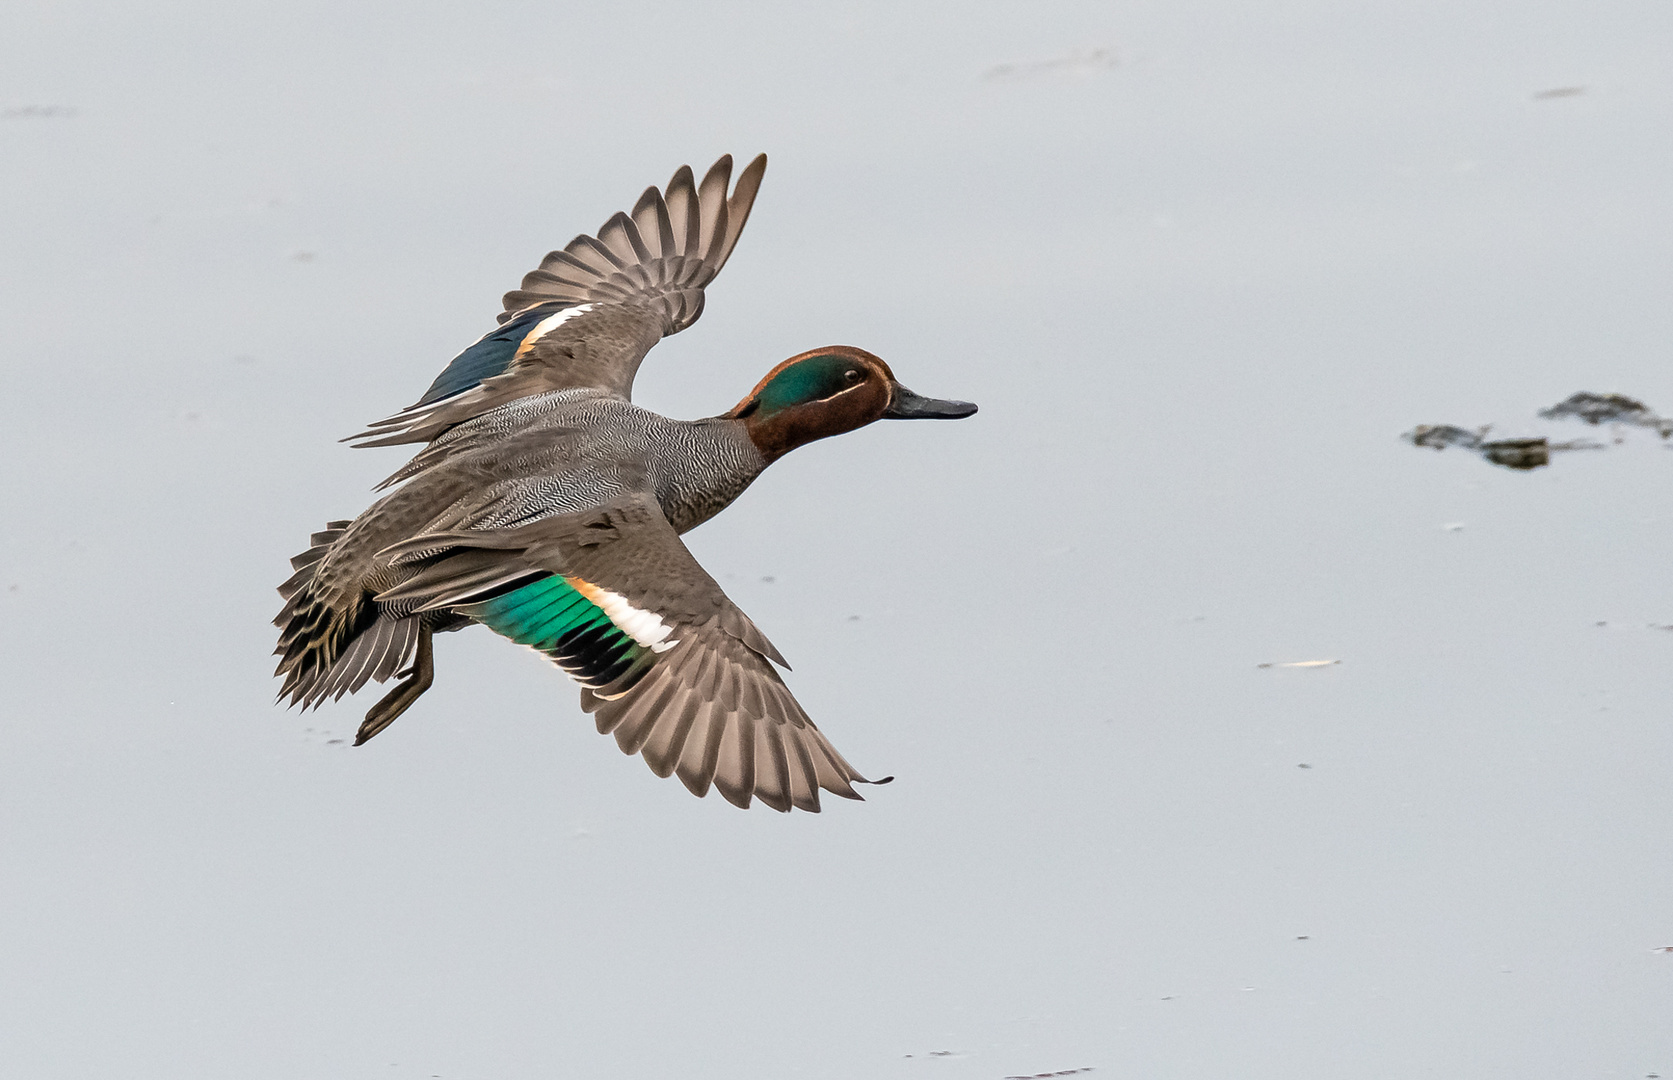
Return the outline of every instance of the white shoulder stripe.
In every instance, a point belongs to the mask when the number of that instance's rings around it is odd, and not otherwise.
[[[520,359],[528,353],[541,338],[565,322],[594,310],[595,304],[587,303],[564,309],[548,317],[540,322],[523,338],[514,355],[514,359]]]

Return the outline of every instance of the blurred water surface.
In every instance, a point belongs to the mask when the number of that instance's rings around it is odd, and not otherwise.
[[[1650,435],[1523,474],[1399,441],[1417,423],[1505,426],[1580,390],[1626,393],[1673,411],[1673,9],[1654,3],[878,4],[109,4],[12,0],[0,14],[0,322],[4,329],[0,546],[0,1072],[17,1077],[805,1077],[992,1078],[1088,1067],[1107,1077],[1673,1076],[1673,917],[1671,454]],[[596,735],[559,672],[478,629],[439,640],[437,687],[390,731],[360,751],[343,746],[372,695],[301,717],[270,706],[273,588],[312,529],[361,509],[400,451],[351,451],[334,440],[414,399],[535,261],[688,163],[766,150],[773,160],[748,230],[695,328],[659,346],[639,377],[639,401],[679,417],[723,411],[779,358],[832,341],[873,349],[916,391],[981,403],[961,425],[884,424],[794,453],[688,544],[797,666],[790,686],[855,765],[899,782],[813,818],[697,801]]]

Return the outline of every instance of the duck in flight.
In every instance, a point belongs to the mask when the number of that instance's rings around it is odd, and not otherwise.
[[[361,447],[424,443],[415,457],[379,486],[394,489],[353,520],[331,521],[292,562],[295,573],[280,587],[279,696],[307,708],[395,677],[397,685],[367,713],[356,746],[384,730],[429,688],[433,680],[432,635],[477,623],[546,655],[581,685],[581,706],[629,754],[639,753],[659,776],[676,775],[699,797],[712,787],[734,805],[819,811],[820,790],[858,800],[854,783],[869,783],[834,749],[792,696],[773,665],[789,667],[775,648],[694,559],[678,537],[728,506],[775,460],[799,446],[886,419],[959,419],[976,413],[975,404],[924,398],[902,386],[881,358],[849,345],[813,349],[777,364],[736,406],[721,415],[690,421],[669,419],[631,403],[634,374],[652,345],[699,319],[707,286],[722,269],[745,225],[767,163],[762,154],[731,183],[732,159],[723,156],[698,183],[688,166],[677,170],[664,191],[648,187],[633,208],[549,255],[505,298],[499,326],[454,358],[418,402],[347,440]]]

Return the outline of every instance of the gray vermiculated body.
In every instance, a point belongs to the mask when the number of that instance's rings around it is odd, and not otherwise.
[[[707,520],[734,501],[765,468],[767,463],[738,421],[716,418],[687,421],[673,420],[616,397],[586,388],[548,392],[512,402],[457,427],[437,441],[436,450],[481,439],[488,454],[515,432],[520,441],[539,440],[541,433],[551,433],[550,450],[534,452],[541,466],[537,474],[508,481],[517,492],[506,507],[470,525],[475,528],[500,528],[597,506],[613,497],[642,489],[639,477],[644,476],[669,522],[682,534]]]
[[[329,590],[386,589],[402,577],[374,556],[385,547],[425,532],[457,528],[498,529],[592,508],[615,497],[649,488],[676,532],[687,532],[731,504],[768,464],[738,421],[717,418],[677,421],[592,389],[567,389],[516,400],[449,430],[414,461],[424,463],[398,489],[373,505],[355,520],[321,567],[321,584]]]

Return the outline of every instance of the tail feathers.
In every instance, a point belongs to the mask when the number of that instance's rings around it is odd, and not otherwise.
[[[314,534],[310,538],[310,548],[290,560],[295,574],[278,587],[281,597],[288,600],[313,578],[315,564],[321,561],[352,522],[345,520],[328,522],[325,530]],[[282,616],[274,621],[276,625],[284,625]]]
[[[356,636],[326,673],[305,695],[305,705],[317,704],[328,698],[337,700],[360,689],[369,681],[384,682],[406,666],[413,654],[420,632],[421,616],[414,615],[403,618],[379,617],[372,627]]]
[[[381,616],[370,592],[321,588],[317,578],[324,560],[350,523],[336,520],[311,537],[312,546],[291,561],[296,572],[277,589],[286,602],[274,623],[282,629],[275,653],[280,659],[275,674],[284,678],[279,697],[305,709],[358,690],[369,680],[385,681],[402,668],[413,655],[420,633],[420,617]]]

